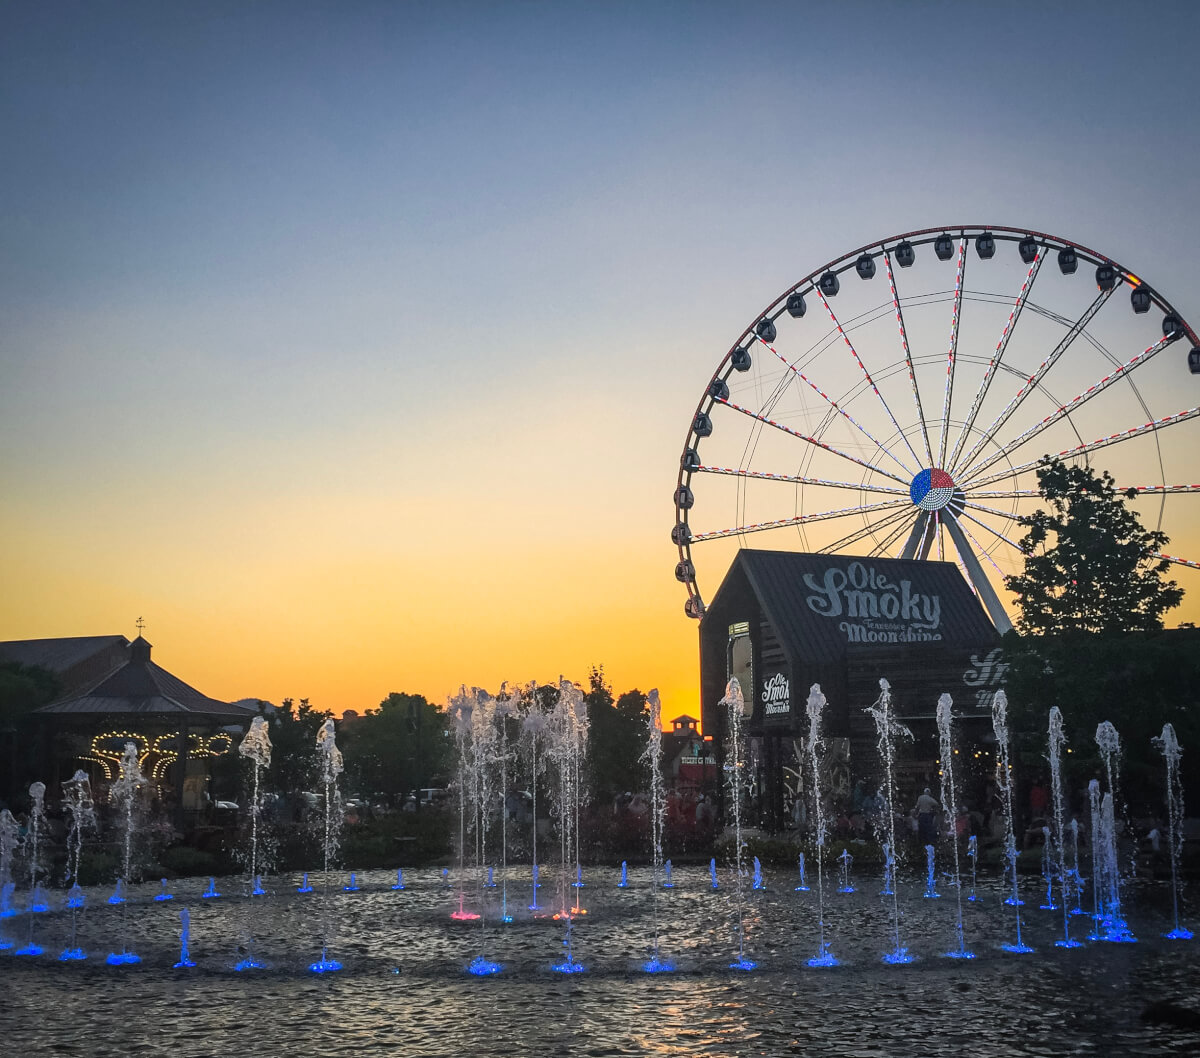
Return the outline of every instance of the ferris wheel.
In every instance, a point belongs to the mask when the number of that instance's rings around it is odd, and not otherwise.
[[[911,232],[860,247],[803,277],[759,313],[719,362],[689,422],[675,493],[676,578],[687,587],[686,614],[699,619],[705,611],[703,591],[742,546],[956,562],[1001,632],[1012,626],[1001,601],[1002,578],[1023,568],[1020,519],[1039,507],[1036,470],[1046,456],[1110,471],[1146,524],[1200,553],[1196,505],[1200,476],[1200,350],[1196,332],[1153,286],[1104,254],[1045,233],[1002,227],[953,226]],[[1169,561],[1200,569],[1200,562],[1164,554]]]

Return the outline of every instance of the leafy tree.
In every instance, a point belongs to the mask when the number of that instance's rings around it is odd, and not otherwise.
[[[1163,628],[1163,613],[1179,605],[1183,594],[1174,581],[1162,580],[1171,563],[1154,556],[1169,542],[1165,533],[1144,529],[1137,514],[1126,507],[1125,500],[1136,495],[1132,491],[1121,497],[1110,474],[1049,459],[1038,471],[1039,490],[1049,507],[1019,520],[1028,530],[1020,544],[1027,553],[1024,573],[1004,578],[1006,586],[1016,595],[1021,614],[1017,629],[1025,634],[1150,632]]]
[[[636,690],[624,693],[614,702],[612,689],[604,680],[603,666],[592,668],[589,674],[590,689],[585,696],[590,727],[588,749],[588,757],[592,780],[593,804],[604,804],[623,791],[645,788],[645,776],[640,757],[646,742],[646,695]]]
[[[270,736],[272,743],[272,761],[268,780],[276,791],[288,794],[311,788],[315,778],[316,764],[316,734],[326,718],[332,715],[330,711],[313,709],[308,698],[300,699],[298,705],[292,698],[285,698],[272,714],[268,715]],[[265,712],[264,703],[260,703],[260,710]]]
[[[35,776],[31,773],[35,763],[28,751],[28,728],[32,726],[31,717],[33,710],[54,700],[60,692],[60,682],[54,673],[39,666],[26,665],[16,662],[0,662],[0,760],[6,764],[0,768],[0,797],[14,805]]]
[[[432,705],[421,695],[393,692],[380,703],[378,710],[368,710],[365,715],[343,726],[340,733],[345,735],[344,754],[348,778],[352,787],[365,795],[384,795],[394,800],[400,799],[412,790],[445,784],[452,770],[453,740],[448,737],[448,719],[445,712]]]

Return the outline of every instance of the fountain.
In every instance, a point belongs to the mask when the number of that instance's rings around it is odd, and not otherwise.
[[[310,970],[317,973],[336,972],[342,968],[341,964],[328,956],[332,932],[330,866],[339,848],[343,818],[342,801],[337,780],[344,770],[343,757],[336,744],[334,719],[328,717],[318,729],[315,746],[319,764],[319,772],[324,792],[323,863],[321,925],[321,957],[309,966]],[[348,891],[357,891],[353,873]]]
[[[752,890],[761,890],[765,888],[761,865],[759,859],[756,855],[753,859]]]
[[[67,848],[67,858],[64,882],[71,883],[66,905],[71,911],[71,927],[69,943],[59,956],[61,961],[77,961],[86,958],[86,954],[77,943],[78,916],[85,903],[84,894],[79,885],[79,867],[85,833],[94,833],[97,829],[93,800],[88,777],[83,771],[77,770],[71,779],[62,783],[63,805],[68,817]]]
[[[216,890],[215,881],[215,877],[210,877],[208,889],[201,894],[202,898],[209,899],[218,898],[221,894]]]
[[[249,886],[251,895],[263,895],[260,879],[259,850],[259,828],[262,811],[262,801],[260,789],[262,770],[270,766],[272,748],[267,720],[260,716],[254,718],[246,735],[239,746],[239,754],[252,760],[252,788],[250,808],[251,834],[249,865]]]
[[[724,765],[725,777],[734,824],[734,863],[737,957],[729,968],[746,971],[753,970],[757,964],[745,956],[745,942],[744,852],[745,844],[742,833],[741,816],[743,789],[742,782],[745,765],[741,727],[744,710],[744,701],[740,685],[735,677],[728,681],[726,693],[718,705],[724,708],[727,719],[727,741]],[[715,871],[712,884],[716,887]]]
[[[1183,789],[1179,768],[1182,751],[1171,723],[1165,723],[1160,736],[1152,739],[1152,743],[1163,754],[1166,770],[1166,800],[1168,812],[1168,844],[1171,872],[1172,899],[1174,928],[1163,936],[1169,939],[1193,939],[1193,933],[1179,925],[1179,861],[1183,845],[1183,834],[1181,825],[1184,811]],[[0,872],[0,880],[4,874]]]
[[[884,767],[884,782],[881,791],[885,808],[882,820],[876,823],[883,854],[884,872],[882,895],[891,896],[891,924],[894,945],[892,951],[883,955],[883,961],[890,964],[904,964],[912,961],[912,957],[900,941],[900,917],[896,883],[895,803],[896,799],[894,772],[896,738],[906,738],[911,741],[913,737],[909,729],[896,721],[892,713],[890,686],[886,679],[879,679],[880,697],[866,711],[872,718],[876,726],[878,751]]]
[[[12,895],[15,889],[13,878],[13,864],[16,851],[20,843],[20,830],[19,825],[8,809],[0,809],[0,919],[16,916],[17,912],[12,903]]]
[[[935,862],[936,850],[934,845],[925,845],[926,863],[926,885],[923,895],[924,899],[940,899],[941,894],[936,890],[936,881]]]
[[[801,892],[805,892],[810,891],[810,887],[807,885],[805,869],[805,854],[801,851],[798,855],[797,865],[799,882],[794,891]]]
[[[1067,867],[1065,846],[1064,799],[1061,769],[1063,747],[1067,742],[1063,729],[1063,718],[1057,706],[1052,706],[1049,712],[1048,729],[1048,759],[1051,771],[1051,793],[1054,816],[1054,826],[1053,837],[1057,871],[1059,876],[1063,915],[1063,938],[1056,942],[1056,946],[1067,948],[1080,947],[1080,942],[1071,938],[1070,931],[1072,874]],[[1047,904],[1053,904],[1052,892],[1048,892]],[[1049,844],[1050,838],[1047,832],[1045,844]],[[1076,845],[1076,862],[1079,855]]]
[[[944,694],[939,697],[936,714],[939,737],[939,746],[942,763],[940,793],[942,804],[948,818],[947,834],[951,843],[953,854],[953,885],[956,901],[956,948],[946,953],[948,957],[960,959],[973,959],[975,954],[966,948],[964,936],[960,856],[955,808],[958,803],[958,790],[955,779],[954,762],[955,753],[952,734],[953,712],[953,702],[950,695]]]
[[[190,957],[189,949],[190,929],[190,913],[188,907],[182,907],[180,911],[181,926],[180,931],[180,952],[178,960],[174,965],[174,969],[193,968],[197,965]]]
[[[30,891],[28,910],[28,940],[25,946],[16,950],[17,955],[32,956],[41,955],[44,949],[35,942],[35,913],[48,910],[41,888],[40,879],[42,870],[39,857],[40,843],[40,832],[45,823],[44,805],[45,783],[35,782],[28,787],[31,803],[27,843],[30,850],[29,855]]]
[[[251,823],[249,866],[247,889],[250,897],[265,895],[260,873],[260,820],[262,812],[261,772],[270,765],[272,748],[267,720],[259,715],[253,719],[249,729],[239,746],[239,754],[252,762],[252,783],[249,816]],[[241,931],[243,940],[242,948],[245,954],[235,963],[234,968],[239,971],[262,969],[265,965],[254,956],[254,939],[250,921],[252,917],[248,907]]]
[[[538,820],[537,798],[538,782],[544,767],[544,756],[539,756],[539,743],[544,734],[546,726],[545,715],[538,709],[536,701],[536,683],[530,690],[530,708],[522,720],[522,739],[528,747],[530,783],[532,793],[531,860],[532,892],[529,910],[536,912],[542,910],[537,900],[538,878],[538,859],[537,854]]]
[[[977,836],[972,834],[968,837],[967,854],[971,862],[971,887],[970,892],[967,898],[968,902],[976,902],[979,898],[976,892],[978,849]]]
[[[846,894],[854,893],[856,891],[851,882],[850,874],[853,858],[848,849],[844,849],[838,858],[840,876],[838,890],[839,893]]]
[[[106,960],[109,965],[122,965],[140,962],[140,957],[128,949],[128,915],[121,893],[122,887],[127,887],[131,879],[134,836],[136,827],[135,806],[138,790],[146,781],[140,770],[137,749],[133,742],[126,742],[122,756],[119,777],[112,785],[110,795],[116,807],[122,833],[122,867],[117,882],[117,890],[110,901],[122,904],[121,920],[122,924],[121,951],[110,953]]]
[[[510,719],[518,715],[519,697],[509,690],[507,683],[503,683],[501,689],[501,693],[493,706],[499,727],[499,744],[498,756],[501,767],[501,776],[500,787],[502,800],[501,821],[501,909],[500,920],[505,923],[513,921],[508,909],[507,880],[508,869],[507,862],[508,853],[507,826],[509,813],[508,798],[509,794],[508,781],[508,769],[510,752],[508,737],[508,727]],[[489,868],[489,884],[492,882]]]
[[[628,887],[628,883],[627,862],[623,860],[621,864],[620,879],[618,883],[618,887],[623,889]]]
[[[404,890],[406,888],[403,879],[403,872],[401,868],[397,868],[396,873],[396,881],[390,888],[394,891]]]
[[[648,767],[651,796],[650,831],[652,856],[653,920],[653,947],[650,959],[642,965],[647,973],[669,972],[674,969],[674,964],[660,958],[659,875],[663,867],[663,833],[665,810],[665,792],[661,756],[662,749],[661,704],[657,689],[652,689],[647,697],[647,746],[641,757]],[[665,879],[661,886],[671,887],[671,864],[668,860],[665,865]]]
[[[558,916],[565,926],[564,948],[566,952],[564,961],[551,967],[556,971],[570,974],[582,972],[585,967],[574,958],[574,919],[586,913],[579,896],[573,902],[570,897],[569,871],[573,859],[574,875],[578,881],[581,877],[579,820],[582,797],[582,759],[587,737],[586,705],[582,693],[574,683],[560,677],[558,701],[551,712],[548,726],[549,738],[548,756],[557,774],[560,846],[559,897],[561,909]]]
[[[838,961],[832,952],[825,938],[825,919],[823,869],[824,849],[827,833],[821,778],[824,750],[821,728],[822,715],[826,700],[817,683],[811,687],[807,703],[807,712],[809,719],[809,736],[806,743],[806,749],[811,772],[814,803],[815,837],[817,856],[819,948],[816,955],[808,961],[808,965],[814,967],[829,967],[838,965]]]
[[[710,873],[711,889],[716,890],[720,889],[717,873],[715,858],[710,858],[709,869]]]
[[[1094,930],[1088,939],[1122,943],[1130,943],[1136,940],[1123,916],[1120,894],[1121,883],[1118,856],[1113,797],[1112,792],[1105,792],[1101,797],[1098,780],[1092,780],[1088,787],[1093,819]]]
[[[1041,866],[1043,881],[1046,887],[1045,902],[1039,906],[1041,910],[1058,910],[1060,906],[1054,903],[1053,892],[1054,871],[1052,861],[1051,850],[1053,843],[1053,838],[1049,827],[1044,825],[1041,829],[1043,838],[1042,845],[1042,861]]]
[[[1001,945],[1002,949],[1009,952],[1025,954],[1034,950],[1023,941],[1017,866],[1018,855],[1016,845],[1014,825],[1013,790],[1013,774],[1010,762],[1010,745],[1007,721],[1007,697],[1003,690],[994,693],[991,707],[993,727],[997,743],[996,782],[1002,795],[1005,824],[1005,858],[1012,875],[1012,895],[1005,901],[1014,907],[1016,919],[1016,938],[1013,943]]]

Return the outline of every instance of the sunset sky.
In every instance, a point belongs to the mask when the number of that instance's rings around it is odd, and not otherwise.
[[[0,198],[0,639],[135,633],[141,615],[158,662],[214,698],[307,696],[320,708],[360,710],[401,689],[441,701],[458,685],[577,678],[601,663],[616,689],[660,687],[666,716],[698,711],[697,625],[685,618],[670,537],[676,469],[692,411],[717,362],[759,310],[805,273],[859,245],[907,230],[952,223],[1015,225],[1058,234],[1109,254],[1153,283],[1195,327],[1200,321],[1200,128],[1195,101],[1200,4],[1040,4],[114,3],[8,4],[0,34]],[[1171,524],[1173,552],[1200,558],[1200,516]],[[1170,619],[1200,621],[1200,571],[1177,570],[1189,597]],[[1200,380],[1180,366],[1174,411],[1200,403]]]

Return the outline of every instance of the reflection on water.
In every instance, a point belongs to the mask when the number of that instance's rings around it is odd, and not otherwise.
[[[1170,926],[1170,889],[1161,884],[1134,891],[1132,922],[1140,944],[1094,944],[1074,952],[1054,948],[1059,920],[1053,913],[1030,913],[1026,937],[1036,953],[1019,957],[998,951],[1009,925],[999,886],[979,885],[981,901],[964,906],[966,941],[979,955],[969,964],[938,957],[949,921],[943,901],[922,901],[920,883],[902,880],[905,933],[919,959],[908,967],[887,967],[879,960],[891,937],[890,910],[867,884],[827,901],[827,928],[844,966],[816,971],[804,966],[817,926],[815,900],[774,879],[748,897],[746,945],[761,969],[745,974],[727,969],[735,914],[728,888],[714,892],[706,868],[675,868],[675,889],[659,893],[660,951],[677,972],[649,975],[640,970],[653,949],[654,927],[649,871],[630,871],[630,888],[618,889],[619,872],[592,871],[588,917],[575,925],[574,955],[586,972],[565,978],[549,969],[562,959],[563,927],[549,919],[522,919],[488,931],[450,921],[454,903],[436,872],[409,872],[404,891],[393,891],[394,874],[360,874],[361,892],[333,895],[337,916],[335,956],[346,969],[317,977],[306,970],[321,951],[319,897],[296,894],[296,878],[263,881],[275,898],[202,900],[205,884],[179,883],[173,905],[153,902],[157,885],[131,889],[127,923],[141,965],[115,968],[103,964],[122,913],[93,892],[76,931],[87,961],[63,964],[52,961],[70,935],[67,914],[38,916],[45,957],[0,956],[2,1053],[30,1058],[42,1055],[476,1055],[777,1054],[881,1055],[964,1053],[978,1045],[989,1054],[1200,1054],[1200,1031],[1141,1022],[1145,1004],[1162,998],[1195,1005],[1200,994],[1200,946],[1159,939]],[[190,907],[190,954],[197,967],[176,969],[181,902]],[[259,971],[233,973],[252,916]],[[484,945],[504,968],[495,976],[472,977],[465,971]],[[1193,920],[1197,909],[1190,898],[1180,911]],[[10,936],[24,916],[3,923]],[[237,891],[231,880],[217,891]]]

